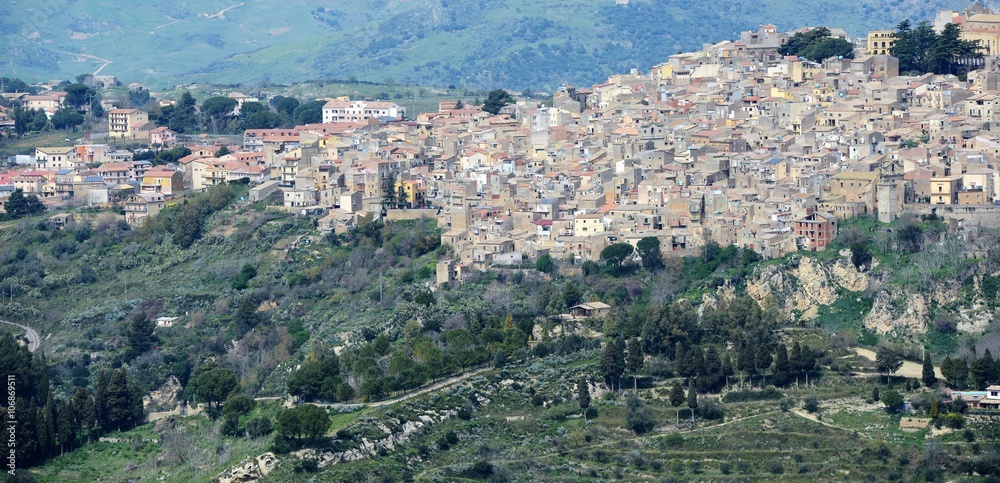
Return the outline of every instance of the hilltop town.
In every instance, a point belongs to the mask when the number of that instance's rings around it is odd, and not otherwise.
[[[181,136],[150,121],[142,110],[108,107],[109,137],[163,150],[183,144],[191,153],[167,165],[155,166],[109,144],[81,144],[71,147],[37,147],[33,156],[20,156],[0,177],[0,197],[19,189],[36,195],[51,206],[123,203],[128,221],[136,225],[185,192],[247,177],[251,184],[250,201],[266,199],[291,211],[316,214],[321,229],[344,232],[366,214],[392,218],[437,217],[445,228],[440,240],[454,248],[455,259],[439,267],[439,283],[462,277],[463,270],[515,263],[545,254],[571,263],[597,259],[608,244],[657,237],[666,254],[685,254],[709,241],[752,248],[768,259],[798,250],[822,250],[837,233],[838,221],[872,213],[887,223],[906,213],[935,213],[968,224],[997,224],[1000,174],[996,167],[1000,137],[995,120],[1000,102],[1000,71],[972,70],[964,81],[953,75],[900,75],[897,59],[887,54],[892,32],[872,32],[853,59],[829,58],[819,63],[777,52],[790,36],[767,25],[736,40],[707,45],[700,51],[673,55],[644,73],[634,70],[588,88],[567,86],[553,94],[550,105],[527,99],[509,102],[494,114],[462,101],[441,102],[438,111],[407,117],[404,108],[390,101],[331,99],[324,101],[321,123],[274,129],[246,129],[242,145],[226,146],[199,145],[197,136]],[[59,108],[66,94],[52,91],[38,95],[5,94],[5,99],[51,112]],[[954,14],[991,53],[995,46],[976,25],[997,25],[999,16]],[[238,107],[253,98],[233,93]]]
[[[182,86],[161,93],[99,72],[39,85],[0,77],[0,152],[10,154],[0,172],[0,357],[11,362],[5,423],[16,421],[10,460],[42,480],[157,479],[163,481],[293,481],[310,472],[331,481],[461,479],[504,481],[683,478],[820,479],[938,479],[1000,474],[996,412],[1000,398],[1000,300],[1000,17],[979,4],[853,39],[843,29],[822,27],[784,32],[771,23],[584,87],[565,85],[552,93],[419,87],[421,108],[398,86],[367,84],[368,92],[345,95],[339,86]]]

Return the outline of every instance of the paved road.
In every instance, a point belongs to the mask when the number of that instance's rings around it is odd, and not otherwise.
[[[40,345],[40,338],[37,332],[31,328],[27,326],[11,322],[0,320],[0,324],[1,323],[12,325],[22,328],[26,331],[26,337],[28,340],[28,346],[29,352],[35,352]]]

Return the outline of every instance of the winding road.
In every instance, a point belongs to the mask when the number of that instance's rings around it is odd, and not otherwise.
[[[41,340],[37,332],[33,329],[29,327],[24,325],[6,321],[0,320],[0,324],[1,323],[7,324],[19,327],[25,330],[26,334],[25,335],[28,341],[28,348],[29,352],[35,352],[40,345]]]

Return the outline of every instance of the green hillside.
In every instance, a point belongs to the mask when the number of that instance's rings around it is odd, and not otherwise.
[[[645,70],[679,50],[699,48],[702,43],[737,37],[740,30],[753,29],[764,23],[774,23],[783,30],[822,24],[844,28],[856,36],[870,29],[888,28],[904,18],[929,19],[941,8],[961,8],[966,2],[951,0],[867,0],[863,1],[833,0],[813,3],[807,13],[789,0],[727,0],[709,3],[650,0],[632,0],[628,6],[616,5],[614,0],[570,0],[538,3],[521,0],[365,0],[348,2],[289,0],[209,0],[193,3],[139,1],[125,4],[108,0],[13,0],[0,6],[0,73],[35,80],[65,79],[97,71],[161,88],[169,84],[200,82],[235,83],[258,81],[291,82],[312,79],[357,79],[429,85],[550,89],[564,83],[588,84],[634,67]]]

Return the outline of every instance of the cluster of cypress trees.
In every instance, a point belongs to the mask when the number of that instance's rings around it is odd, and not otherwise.
[[[135,381],[130,381],[124,368],[99,373],[96,386],[93,390],[79,386],[70,398],[59,397],[50,386],[49,366],[43,354],[30,354],[26,347],[18,345],[10,336],[0,338],[0,366],[4,367],[15,394],[14,412],[3,411],[4,428],[15,428],[15,454],[18,468],[33,467],[49,458],[77,448],[94,440],[107,431],[128,429],[141,421],[143,416],[142,393]]]

